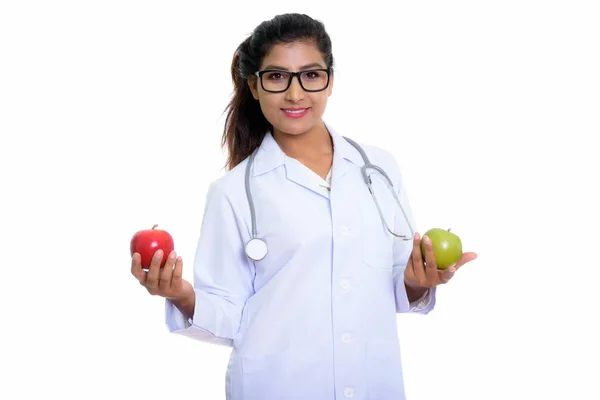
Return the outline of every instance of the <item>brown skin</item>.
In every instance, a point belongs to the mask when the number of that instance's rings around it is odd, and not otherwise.
[[[248,83],[254,97],[260,104],[262,112],[274,128],[273,136],[285,154],[300,161],[319,175],[325,178],[332,164],[333,158],[333,143],[322,119],[328,99],[332,92],[334,79],[332,74],[328,89],[320,92],[305,92],[295,77],[288,91],[281,93],[270,93],[263,90],[254,75],[250,77]],[[170,299],[186,318],[192,318],[194,313],[195,295],[192,284],[182,278],[183,261],[173,250],[163,269],[159,268],[163,253],[159,250],[154,256],[148,271],[142,270],[140,254],[135,253],[132,258],[131,273],[149,293]],[[473,260],[478,256],[474,253],[464,253],[456,265],[443,271],[437,269],[431,245],[425,238],[425,257],[421,254],[420,237],[416,232],[413,243],[413,250],[409,258],[404,277],[407,294],[410,302],[417,300],[430,288],[447,283],[461,266]],[[326,67],[323,57],[313,42],[296,42],[291,44],[275,45],[264,59],[260,69],[273,68],[294,71],[305,69]],[[282,110],[286,108],[309,108],[308,114],[301,118],[294,119],[286,116]]]
[[[141,264],[141,256],[137,252],[132,256],[131,269],[131,273],[150,294],[164,297],[171,300],[178,309],[183,313],[186,318],[193,318],[195,299],[195,293],[190,282],[182,279],[183,262],[181,257],[177,257],[176,251],[172,251],[163,268],[160,268],[162,256],[162,250],[158,250],[154,255],[150,265],[147,271],[143,270]]]
[[[467,263],[476,259],[478,254],[471,252],[463,253],[458,262],[444,270],[440,270],[437,268],[432,246],[428,236],[422,238],[425,244],[425,257],[423,257],[420,246],[421,239],[418,231],[413,238],[413,250],[410,255],[404,276],[405,284],[408,297],[411,302],[416,300],[423,296],[428,289],[435,287],[441,284],[446,284],[454,275],[457,270]]]
[[[327,90],[319,92],[305,92],[295,77],[286,92],[280,93],[270,93],[263,90],[256,76],[250,76],[248,83],[254,98],[260,102],[261,109],[266,118],[274,127],[273,137],[284,152],[290,157],[297,159],[325,179],[333,161],[333,145],[329,134],[322,119],[326,107],[327,101],[333,90],[334,78],[332,74]],[[259,70],[270,69],[281,69],[295,72],[302,70],[327,67],[319,50],[313,42],[296,42],[289,44],[280,44],[274,45],[264,58]],[[309,108],[308,114],[298,119],[287,117],[282,110],[287,108]]]

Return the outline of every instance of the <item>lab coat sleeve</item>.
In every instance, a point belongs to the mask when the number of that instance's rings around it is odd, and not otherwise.
[[[393,247],[393,273],[396,307],[396,313],[410,313],[427,314],[434,309],[436,301],[436,288],[431,288],[419,299],[409,304],[409,302],[404,281],[404,273],[410,256],[412,251],[413,241],[405,241],[401,239],[395,239]],[[406,190],[403,184],[401,173],[398,164],[392,156],[393,169],[396,173],[394,183],[397,195],[410,221],[413,228],[416,232],[417,228]],[[394,225],[395,232],[409,232],[409,229],[399,208],[395,216]]]
[[[171,301],[166,300],[166,323],[170,332],[204,342],[231,346],[240,326],[243,309],[247,300],[253,293],[253,280],[254,274],[253,265],[244,254],[244,243],[241,232],[248,229],[233,204],[216,182],[211,185],[208,192],[201,230],[194,261],[194,289],[196,298],[193,318],[187,320]]]

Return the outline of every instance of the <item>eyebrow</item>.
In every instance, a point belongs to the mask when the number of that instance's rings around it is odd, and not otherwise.
[[[318,63],[313,63],[302,66],[299,71],[315,68],[325,68],[322,64]],[[281,66],[275,65],[269,65],[264,68],[265,70],[274,69],[288,71],[290,71],[286,68]]]

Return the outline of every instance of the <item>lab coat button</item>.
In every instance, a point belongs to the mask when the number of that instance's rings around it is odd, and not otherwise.
[[[350,398],[354,396],[354,389],[347,387],[349,388],[345,388],[344,392],[344,396],[347,398]]]
[[[349,289],[350,287],[350,282],[346,279],[342,279],[340,282],[340,287],[345,291]]]
[[[343,236],[344,235],[348,235],[350,233],[350,229],[346,226],[342,226],[340,230]]]
[[[344,333],[342,336],[342,341],[345,343],[350,343],[352,339],[352,338],[351,334],[347,333]]]

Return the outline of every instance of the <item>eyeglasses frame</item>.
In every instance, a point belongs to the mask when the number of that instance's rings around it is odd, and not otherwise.
[[[282,93],[288,90],[294,77],[296,77],[301,87],[304,91],[313,93],[323,91],[327,89],[330,83],[330,78],[333,68],[322,68],[318,69],[313,69],[294,72],[283,70],[274,69],[270,69],[259,71],[254,72],[254,75],[257,76],[261,84],[262,89],[267,92],[272,93]],[[289,74],[290,76],[288,83],[285,89],[274,91],[265,89],[262,78],[264,74],[269,72],[277,72]],[[306,73],[315,72],[318,71],[327,72],[327,82],[324,88],[316,90],[309,90],[304,87],[300,78],[300,75]]]

